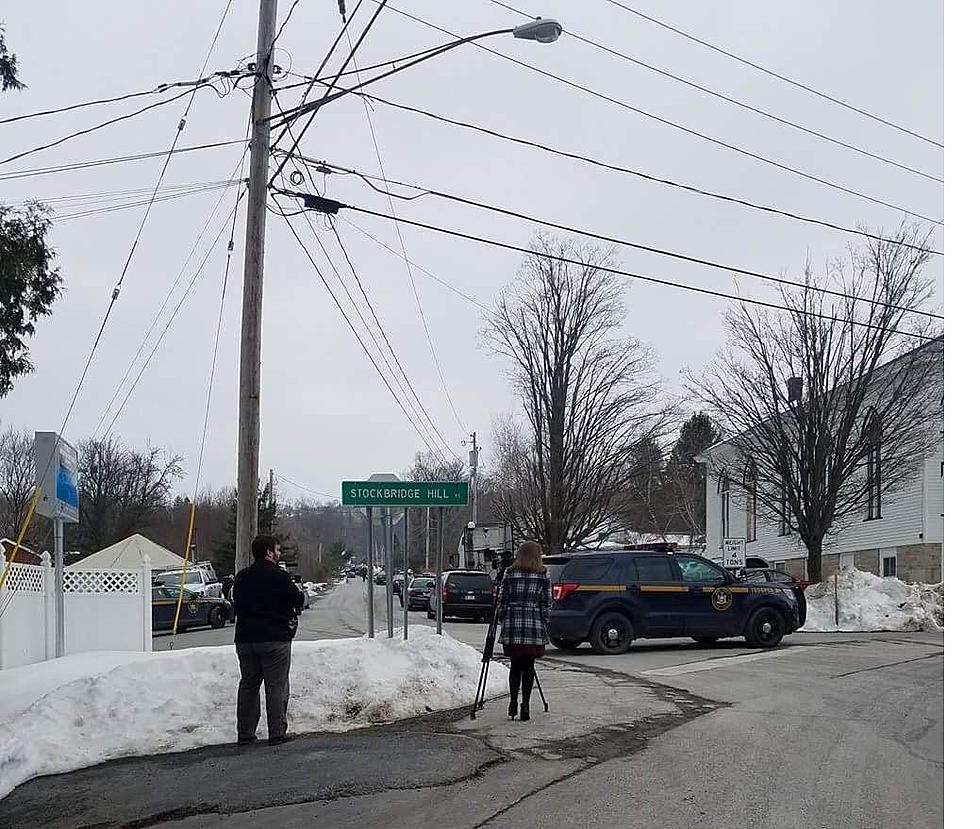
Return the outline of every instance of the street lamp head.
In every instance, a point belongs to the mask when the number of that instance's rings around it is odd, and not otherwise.
[[[562,33],[562,28],[558,20],[537,18],[537,20],[514,27],[513,34],[515,38],[533,40],[542,43],[550,43],[556,41]]]

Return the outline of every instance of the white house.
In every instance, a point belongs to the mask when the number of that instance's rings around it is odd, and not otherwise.
[[[849,565],[882,576],[895,576],[906,581],[933,583],[943,581],[943,459],[942,422],[937,427],[940,443],[908,479],[858,514],[841,517],[824,541],[823,578]],[[797,534],[788,532],[781,521],[764,516],[742,483],[749,464],[727,440],[707,449],[698,459],[706,465],[706,556],[720,561],[724,538],[746,538],[746,555],[762,558],[772,566],[801,577],[807,576],[807,551]],[[939,339],[938,345],[940,361],[942,345]]]

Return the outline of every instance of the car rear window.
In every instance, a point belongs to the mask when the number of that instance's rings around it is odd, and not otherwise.
[[[420,578],[418,579],[413,579],[410,584],[410,588],[421,588],[430,587],[434,584],[434,579],[428,578]]]
[[[488,574],[453,574],[448,577],[448,582],[458,589],[462,589],[471,590],[476,589],[484,590],[492,588],[492,582]]]
[[[546,556],[542,560],[551,583],[556,583],[561,575],[565,567],[570,560],[567,556]]]
[[[588,558],[572,559],[565,567],[561,574],[561,581],[578,582],[584,582],[600,580],[608,573],[613,562],[612,557],[590,557]]]

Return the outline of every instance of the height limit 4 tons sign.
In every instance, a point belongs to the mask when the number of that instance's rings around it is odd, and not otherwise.
[[[745,545],[746,543],[745,538],[725,538],[723,544],[723,567],[731,569],[736,569],[745,568],[746,564]]]
[[[376,507],[430,507],[463,506],[469,503],[469,487],[468,482],[453,481],[449,482],[345,481],[342,484],[342,505],[347,506]]]

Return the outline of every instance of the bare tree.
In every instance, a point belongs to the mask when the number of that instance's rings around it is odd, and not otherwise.
[[[931,284],[924,274],[927,242],[914,228],[902,227],[890,241],[872,241],[864,251],[853,251],[849,260],[832,264],[820,281],[806,267],[804,288],[782,293],[788,313],[759,313],[744,305],[728,315],[730,346],[716,366],[691,384],[731,436],[731,456],[712,460],[715,474],[724,474],[732,489],[739,490],[749,506],[799,536],[807,549],[810,580],[821,580],[823,547],[827,536],[857,518],[880,518],[882,498],[908,481],[940,438],[942,423],[942,337],[924,340],[923,311],[931,295]],[[826,287],[849,296],[827,294]]]
[[[26,516],[35,485],[34,435],[26,431],[16,431],[11,427],[0,434],[0,537],[16,539]]]
[[[413,467],[404,474],[410,481],[465,481],[468,476],[467,468],[461,459],[453,457],[447,460],[429,451],[424,452],[418,451],[415,456]],[[447,566],[456,553],[459,541],[470,515],[469,507],[449,507],[444,509],[442,560]],[[410,512],[409,544],[410,564],[414,569],[424,567],[425,555],[425,510],[419,509]],[[432,523],[430,541],[431,555],[435,556],[437,552],[437,515],[430,513]],[[478,505],[483,502],[478,491]]]
[[[638,341],[617,335],[626,315],[623,282],[605,269],[611,264],[612,254],[543,236],[531,242],[535,253],[526,259],[517,280],[499,298],[486,330],[493,349],[511,361],[511,377],[527,419],[527,432],[519,431],[514,437],[527,440],[527,455],[513,458],[515,465],[508,473],[514,485],[499,506],[520,536],[537,539],[552,552],[576,546],[618,528],[621,522],[616,499],[626,486],[629,452],[639,434],[658,430],[665,412],[650,413],[660,388],[652,375],[652,352]]]
[[[150,527],[156,514],[170,505],[170,492],[173,482],[182,476],[181,458],[168,456],[159,448],[150,447],[142,451],[126,449],[115,438],[87,439],[79,446],[79,524],[71,527],[70,542],[83,552],[94,552],[133,533]]]

